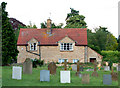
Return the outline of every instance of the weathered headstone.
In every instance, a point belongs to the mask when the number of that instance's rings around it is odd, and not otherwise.
[[[111,73],[112,79],[112,80],[117,81],[118,79],[118,73],[117,72],[113,72]]]
[[[18,80],[22,79],[22,67],[17,66],[13,66],[12,73],[12,79],[18,79]]]
[[[110,67],[108,66],[104,66],[104,71],[110,71]]]
[[[57,67],[55,63],[53,62],[51,62],[48,66],[48,70],[50,70],[50,74],[56,74],[56,69]]]
[[[92,76],[97,77],[98,77],[97,68],[97,64],[98,63],[94,62],[94,73],[93,71]]]
[[[80,71],[84,71],[83,66],[80,66]]]
[[[67,70],[67,60],[65,58],[64,63],[64,70]]]
[[[70,71],[60,71],[60,82],[63,83],[70,83]]]
[[[40,81],[50,81],[50,71],[48,70],[40,70]]]
[[[120,62],[118,65],[118,71],[120,71]]]
[[[72,71],[77,71],[77,65],[72,65]]]
[[[94,69],[88,69],[85,71],[94,71]]]
[[[107,74],[104,74],[103,77],[103,84],[106,85],[111,85],[112,83],[111,75]]]
[[[82,84],[89,84],[90,80],[89,74],[82,74]]]
[[[78,75],[81,75],[80,70],[80,65],[79,67],[80,64],[78,59],[77,64],[77,69],[76,76],[77,76],[81,77]]]
[[[32,74],[32,62],[30,58],[26,58],[25,62],[23,64],[23,73],[26,74]]]

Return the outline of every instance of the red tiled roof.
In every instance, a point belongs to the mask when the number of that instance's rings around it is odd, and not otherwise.
[[[76,45],[87,45],[87,29],[85,28],[72,28],[58,29],[60,28],[56,29],[52,29],[52,35],[47,34],[46,31],[48,30],[47,28],[43,29],[25,29],[21,28],[20,31],[17,43],[17,45],[26,45],[29,40],[33,38],[34,38],[40,42],[40,45],[57,45],[57,42],[64,38],[66,36],[67,36],[76,42]]]

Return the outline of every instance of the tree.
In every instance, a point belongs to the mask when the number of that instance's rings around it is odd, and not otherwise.
[[[33,26],[30,20],[29,22],[29,26],[28,24],[27,27],[24,28],[36,28],[38,27],[34,24]]]
[[[118,46],[117,50],[120,51],[120,34],[117,41],[118,42]]]
[[[87,26],[85,25],[87,25],[85,21],[84,22],[85,16],[81,15],[79,15],[79,11],[74,10],[73,8],[69,8],[71,9],[71,13],[68,13],[67,16],[66,20],[66,24],[65,28],[87,28]]]
[[[74,15],[79,15],[79,11],[77,11],[72,8],[69,9],[71,9],[71,13],[68,13],[67,16],[66,20],[70,18],[71,17],[76,16]]]
[[[33,28],[37,28],[37,27],[34,23]]]
[[[98,29],[97,27],[95,30],[95,37],[94,35],[95,39],[93,42],[95,42],[95,46],[99,46],[100,48],[100,50],[106,50],[106,46],[107,36],[110,32],[108,32],[106,27],[102,27],[100,25]]]
[[[51,26],[51,28],[62,28],[63,24],[64,23],[59,23],[59,25],[55,25],[55,23],[52,23]],[[44,22],[40,23],[42,29],[43,28],[47,28],[47,22],[42,23]]]
[[[95,33],[94,33],[89,29],[87,29],[87,33],[88,45],[90,47],[99,53],[101,50],[108,50],[106,51],[111,50],[116,50],[118,45],[117,41],[115,37],[116,36],[111,35],[113,34],[109,32],[106,27],[103,27],[99,26],[99,28],[95,28]]]
[[[113,36],[110,32],[108,35],[107,33],[106,46],[106,50],[111,50],[115,51],[116,50],[118,46],[117,39],[116,40],[115,36]]]
[[[1,3],[2,11],[2,65],[7,65],[11,63],[12,63],[13,59],[15,61],[18,59],[16,58],[18,54],[17,46],[17,43],[14,32],[10,23],[9,22],[9,18],[6,16],[8,16],[8,12],[5,11],[7,3],[3,2]]]
[[[95,34],[96,33],[91,33],[93,32],[89,29],[87,29],[87,36],[88,46],[94,50],[98,53],[101,54],[101,51],[99,46],[97,46],[97,45],[95,41],[96,41]]]

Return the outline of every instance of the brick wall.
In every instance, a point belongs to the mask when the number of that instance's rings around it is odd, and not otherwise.
[[[41,60],[44,60],[45,62],[45,63],[53,61],[58,62],[59,59],[68,59],[68,62],[72,63],[73,61],[73,59],[78,59],[81,61],[79,62],[84,62],[85,60],[84,61],[85,55],[85,46],[75,46],[75,41],[74,41],[68,37],[66,35],[66,37],[59,41],[58,42],[58,46],[40,46]],[[17,48],[19,52],[17,59],[17,63],[22,63],[24,62],[26,58],[30,58],[35,59],[35,58],[39,59],[39,56],[34,54],[31,54],[34,53],[39,54],[39,46],[37,46],[37,50],[35,51],[30,51],[33,53],[28,52],[26,50],[26,46],[17,46]],[[89,58],[94,57],[98,60],[96,61],[101,61],[102,56],[95,52],[95,51],[88,47],[87,50],[88,50],[87,53],[87,59],[88,63],[90,61]],[[73,51],[60,51],[60,43],[73,43]],[[29,51],[30,46],[28,45],[33,42],[34,42],[38,44],[37,40],[33,38],[34,39],[31,39],[28,43],[27,50]]]

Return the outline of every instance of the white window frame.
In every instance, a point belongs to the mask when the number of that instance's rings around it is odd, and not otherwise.
[[[60,50],[63,51],[72,51],[73,49],[73,43],[60,43]]]
[[[80,59],[73,59],[73,63],[78,63],[76,62]]]
[[[61,63],[65,61],[65,59],[58,59],[58,62]],[[68,63],[68,58],[67,61]]]
[[[33,51],[37,50],[37,43],[32,43],[30,44],[30,50]],[[33,48],[31,46],[33,46]],[[35,44],[35,45],[34,45]],[[36,47],[35,46],[36,46]],[[35,48],[34,48],[35,47]]]

